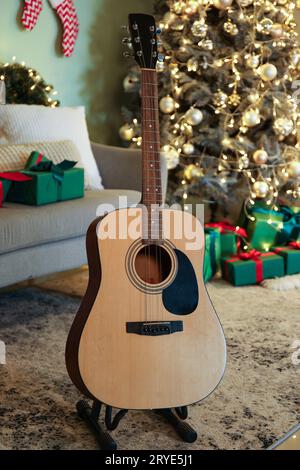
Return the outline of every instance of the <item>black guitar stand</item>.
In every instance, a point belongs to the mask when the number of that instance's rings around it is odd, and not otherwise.
[[[124,409],[118,411],[113,418],[113,408],[98,401],[94,401],[92,407],[84,400],[80,400],[76,406],[79,417],[85,421],[93,433],[94,433],[101,450],[117,450],[117,444],[111,436],[103,427],[99,422],[100,413],[103,405],[105,407],[105,423],[107,430],[112,431],[116,429],[122,419],[129,411]],[[156,413],[161,416],[170,424],[181,439],[186,442],[193,443],[197,438],[197,433],[191,426],[184,421],[188,416],[188,408],[185,406],[173,410],[169,408],[167,409],[155,410]]]

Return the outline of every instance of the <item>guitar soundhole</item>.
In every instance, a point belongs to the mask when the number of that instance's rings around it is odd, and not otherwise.
[[[153,244],[149,244],[142,247],[138,252],[135,258],[134,265],[135,270],[137,275],[144,283],[152,285],[160,284],[166,280],[170,275],[172,268],[172,260],[169,254],[162,246]]]

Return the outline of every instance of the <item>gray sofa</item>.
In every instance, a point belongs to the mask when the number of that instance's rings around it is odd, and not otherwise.
[[[102,176],[104,188],[109,188],[101,191],[86,191],[85,198],[37,207],[7,203],[0,210],[0,288],[22,281],[75,268],[86,263],[85,237],[88,226],[97,217],[97,209],[100,204],[112,204],[118,208],[118,196],[127,196],[129,205],[136,204],[140,201],[141,177],[141,152],[137,150],[125,149],[97,144],[92,144],[93,151]],[[167,172],[164,162],[162,162],[162,176],[164,190],[166,187]]]

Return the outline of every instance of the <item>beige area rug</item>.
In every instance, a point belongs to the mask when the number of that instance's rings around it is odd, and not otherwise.
[[[191,407],[189,421],[198,431],[198,441],[193,444],[183,443],[163,420],[150,412],[129,412],[113,435],[119,444],[119,449],[183,449],[264,449],[300,421],[300,370],[291,363],[292,343],[300,337],[299,317],[300,313],[300,291],[276,292],[258,287],[234,288],[222,281],[216,281],[208,285],[209,293],[224,327],[228,345],[228,364],[225,376],[219,388],[205,401]],[[6,449],[98,449],[96,441],[76,414],[75,405],[80,395],[68,379],[64,364],[64,347],[69,328],[80,302],[78,296],[83,294],[87,280],[87,270],[79,270],[29,287],[0,295],[0,339],[7,344],[7,366],[0,366],[0,442]]]

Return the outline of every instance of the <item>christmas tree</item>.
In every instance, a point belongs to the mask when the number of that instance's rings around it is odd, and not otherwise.
[[[52,85],[48,84],[34,68],[27,67],[25,63],[18,63],[13,60],[12,63],[0,63],[0,85],[4,83],[5,89],[5,100],[6,104],[26,104],[31,105],[33,104],[54,107],[60,106],[60,104],[56,97],[57,92]]]
[[[276,210],[278,201],[283,198],[293,205],[300,196],[300,152],[297,131],[300,121],[297,104],[296,81],[300,74],[300,53],[294,17],[296,5],[292,0],[156,0],[154,7],[161,34],[160,52],[164,55],[164,62],[158,64],[162,152],[167,159],[169,172],[168,203],[179,202],[183,204],[191,200],[206,201],[221,206],[224,217],[228,215],[232,203],[238,199],[244,202],[246,208],[254,204],[256,199],[260,199],[268,206]],[[139,71],[134,66],[125,78],[126,103],[123,109],[125,122],[120,129],[120,137],[131,146],[141,146],[140,121]]]

